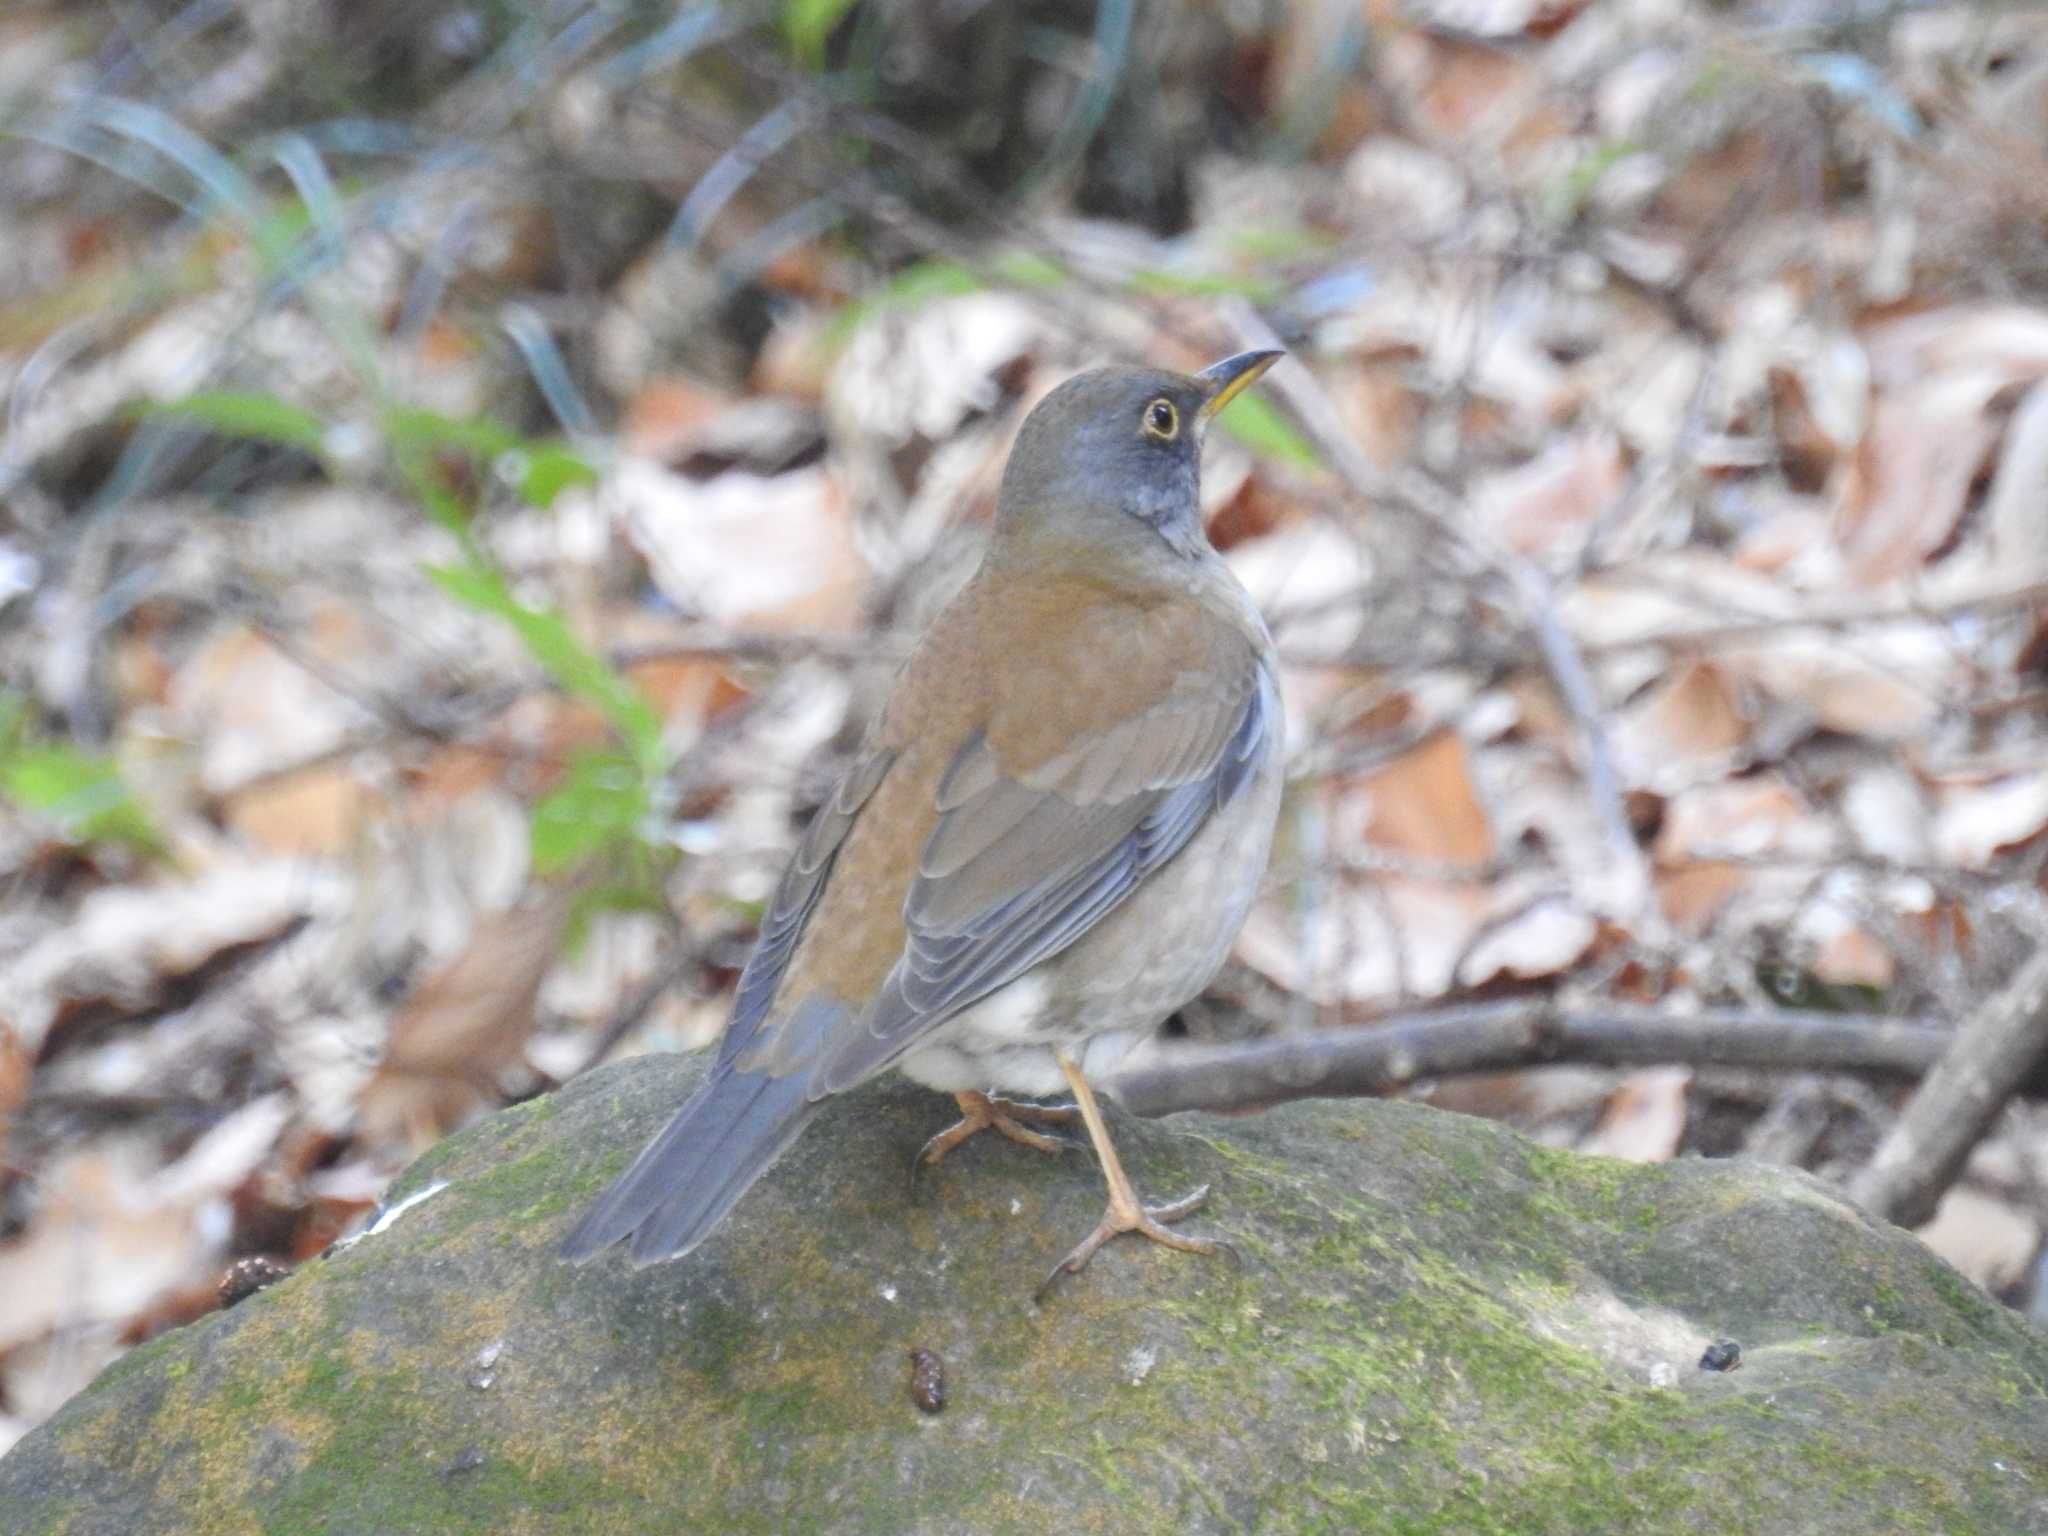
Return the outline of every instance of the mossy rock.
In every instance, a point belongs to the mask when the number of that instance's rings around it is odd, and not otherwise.
[[[12,1536],[101,1533],[686,1532],[1855,1532],[2048,1532],[2048,1345],[1901,1232],[1874,1224],[1810,1177],[1725,1161],[1640,1167],[1543,1150],[1490,1123],[1393,1102],[1303,1104],[1254,1118],[1118,1123],[1126,1163],[1154,1198],[1213,1183],[1212,1207],[1190,1225],[1231,1237],[1238,1265],[1121,1238],[1036,1307],[1037,1281],[1100,1212],[1100,1181],[1086,1156],[1047,1157],[982,1136],[912,1187],[911,1156],[951,1105],[899,1080],[836,1101],[709,1242],[687,1259],[634,1272],[618,1255],[570,1268],[552,1255],[568,1224],[695,1084],[701,1064],[661,1058],[622,1064],[481,1123],[429,1153],[397,1186],[397,1199],[444,1184],[382,1229],[243,1303],[137,1349],[0,1462],[0,1525]],[[943,1361],[947,1406],[931,1415],[912,1403],[909,1351]],[[1704,1346],[1724,1335],[1742,1344],[1739,1372],[1700,1370]]]

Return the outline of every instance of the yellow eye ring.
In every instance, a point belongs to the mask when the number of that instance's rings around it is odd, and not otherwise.
[[[1172,442],[1177,436],[1180,429],[1179,413],[1171,401],[1162,397],[1153,400],[1145,408],[1141,416],[1141,428],[1144,433],[1163,442]]]

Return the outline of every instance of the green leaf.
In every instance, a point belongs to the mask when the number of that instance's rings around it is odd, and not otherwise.
[[[992,269],[998,280],[1016,287],[1057,287],[1069,281],[1069,272],[1056,261],[1033,252],[1013,251],[998,257]]]
[[[854,0],[786,0],[783,13],[783,29],[795,56],[803,65],[815,71],[824,68],[826,44],[834,27],[850,8]]]
[[[417,465],[421,454],[448,448],[507,472],[527,504],[546,510],[565,488],[596,483],[599,474],[584,457],[562,444],[524,438],[493,418],[458,419],[411,407],[396,407],[385,413],[384,429],[402,463]],[[430,508],[440,521],[447,521],[447,508]]]
[[[169,402],[154,403],[143,407],[144,414],[187,417],[222,435],[293,446],[315,455],[321,453],[327,431],[321,421],[312,414],[275,397],[250,393],[218,391],[199,393]]]
[[[543,875],[558,872],[617,841],[634,837],[651,804],[648,783],[635,760],[618,753],[582,752],[573,757],[567,776],[535,805],[530,819],[530,848],[535,870]]]
[[[457,419],[422,409],[399,406],[385,412],[384,429],[387,437],[401,452],[453,448],[486,462],[525,446],[524,440],[513,430],[492,418]]]
[[[560,445],[531,443],[506,455],[506,463],[516,471],[520,495],[529,505],[542,510],[549,508],[563,491],[573,486],[594,485],[599,478],[595,469],[581,456]]]
[[[399,454],[398,465],[406,482],[434,522],[455,535],[466,552],[474,553],[475,546],[470,527],[470,510],[462,500],[442,484],[430,463],[421,452],[414,450]]]
[[[478,564],[428,566],[425,573],[448,595],[471,609],[501,618],[512,626],[529,652],[561,687],[595,706],[630,745],[635,760],[648,776],[661,770],[660,719],[653,706],[640,691],[576,638],[560,615],[527,606],[513,596],[500,574]]]
[[[1305,468],[1321,467],[1322,460],[1315,448],[1288,424],[1273,405],[1257,396],[1245,392],[1230,402],[1215,419],[1216,423],[1261,456]]]
[[[104,841],[121,843],[146,853],[160,853],[164,846],[143,807],[134,799],[112,759],[82,752],[63,742],[13,746],[0,761],[0,794],[23,809],[54,820],[66,841],[81,844]]]

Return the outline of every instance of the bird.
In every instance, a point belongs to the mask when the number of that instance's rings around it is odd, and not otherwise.
[[[1084,370],[1048,392],[1021,424],[1000,483],[992,529],[980,565],[919,640],[851,765],[809,822],[766,908],[715,1062],[696,1092],[570,1231],[560,1253],[575,1262],[627,1241],[636,1266],[681,1256],[700,1244],[830,1099],[890,1069],[955,1097],[961,1118],[920,1151],[928,1164],[986,1130],[1045,1152],[1071,1144],[1032,1125],[1084,1122],[1109,1192],[1102,1220],[1049,1274],[1038,1296],[1123,1232],[1203,1254],[1229,1245],[1172,1228],[1206,1200],[1208,1186],[1161,1206],[1143,1205],[1113,1146],[1091,1080],[1102,1080],[1214,978],[1245,919],[1269,855],[1282,789],[1283,718],[1273,643],[1256,605],[1207,538],[1198,508],[1201,449],[1208,423],[1284,354],[1254,349],[1190,374],[1132,365]],[[1073,1105],[1031,1102],[1069,1091]]]

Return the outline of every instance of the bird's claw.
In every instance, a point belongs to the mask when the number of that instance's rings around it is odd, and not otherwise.
[[[1178,1250],[1203,1254],[1222,1254],[1241,1266],[1241,1257],[1234,1247],[1223,1240],[1197,1237],[1174,1231],[1164,1223],[1178,1221],[1202,1207],[1211,1189],[1205,1184],[1186,1197],[1163,1205],[1149,1206],[1119,1200],[1114,1193],[1097,1227],[1056,1265],[1034,1293],[1034,1301],[1042,1304],[1062,1276],[1077,1273],[1110,1238],[1125,1232],[1135,1233]]]
[[[1071,1105],[1047,1105],[989,1097],[977,1092],[956,1094],[963,1118],[933,1136],[920,1148],[911,1168],[913,1184],[922,1168],[939,1163],[957,1147],[981,1132],[989,1129],[1018,1144],[1044,1153],[1059,1154],[1078,1149],[1078,1144],[1065,1138],[1030,1129],[1023,1121],[1065,1125],[1081,1117],[1079,1109]]]

